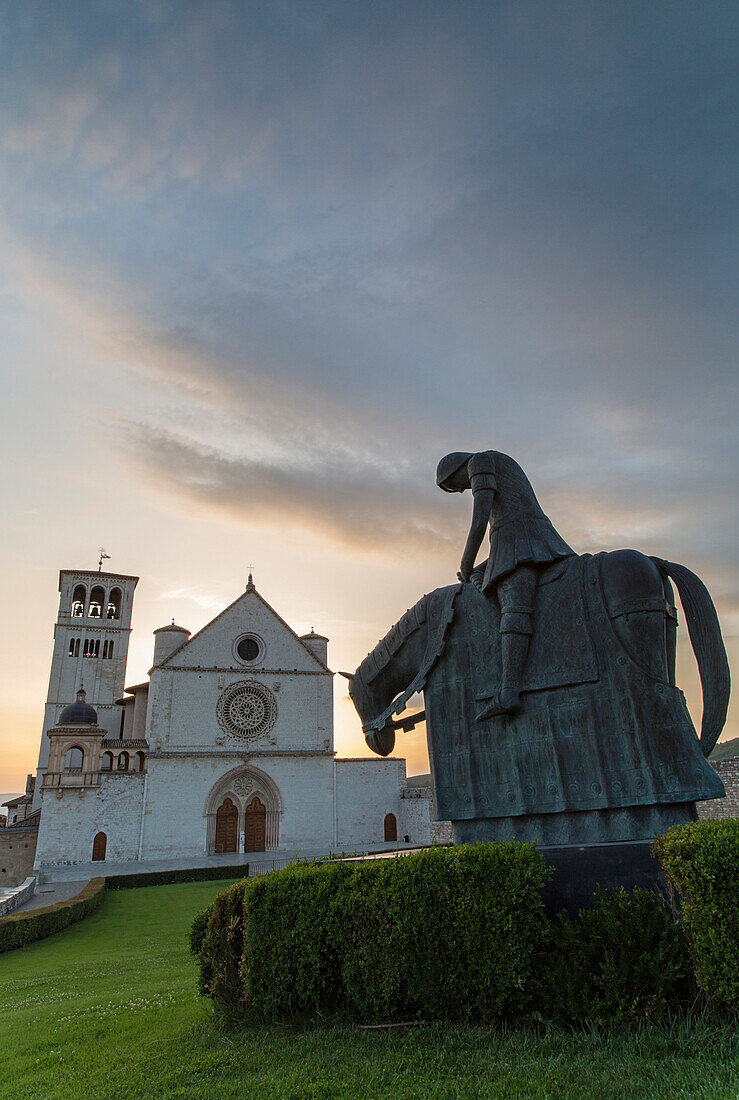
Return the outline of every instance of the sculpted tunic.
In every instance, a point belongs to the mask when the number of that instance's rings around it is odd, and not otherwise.
[[[483,489],[494,490],[495,495],[490,517],[490,551],[482,583],[482,590],[487,593],[494,589],[498,580],[525,563],[547,564],[573,555],[574,551],[557,532],[541,507],[526,474],[514,459],[498,451],[486,451],[472,455],[467,468],[473,494]]]

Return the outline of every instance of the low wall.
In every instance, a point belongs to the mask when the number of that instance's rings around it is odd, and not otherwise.
[[[12,890],[0,897],[0,917],[7,915],[33,896],[36,885],[36,878],[31,876],[18,886],[13,888]]]
[[[16,887],[32,874],[38,835],[38,827],[11,826],[0,829],[0,888]]]
[[[709,761],[723,782],[726,790],[726,797],[722,799],[716,799],[697,803],[698,814],[701,820],[725,820],[731,818],[739,818],[739,757],[735,757],[720,761]]]

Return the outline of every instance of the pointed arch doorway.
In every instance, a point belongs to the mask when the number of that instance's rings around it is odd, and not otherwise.
[[[244,818],[244,852],[250,852],[266,851],[266,807],[258,796],[254,796],[246,807]]]
[[[238,848],[238,809],[230,798],[227,796],[216,812],[215,845],[215,853],[237,852]]]
[[[251,852],[278,850],[280,841],[280,823],[284,808],[281,794],[274,780],[263,770],[252,765],[245,768],[243,764],[232,769],[218,779],[207,796],[204,808],[206,830],[205,855],[226,851]],[[233,808],[237,814],[235,842],[237,848],[221,848],[226,830],[231,837]]]

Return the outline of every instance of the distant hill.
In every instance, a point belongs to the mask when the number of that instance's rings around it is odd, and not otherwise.
[[[714,762],[729,759],[739,756],[739,738],[732,739],[718,743],[710,755],[709,759]]]
[[[427,787],[431,786],[431,777],[429,773],[417,775],[407,777],[406,784],[409,787]]]

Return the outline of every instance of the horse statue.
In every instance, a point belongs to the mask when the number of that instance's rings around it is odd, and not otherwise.
[[[729,666],[715,609],[704,583],[686,567],[629,549],[581,556],[569,551],[537,566],[530,632],[517,707],[505,710],[489,704],[499,698],[505,658],[500,603],[482,581],[491,572],[486,560],[456,584],[430,591],[406,612],[347,679],[369,748],[383,757],[393,750],[397,730],[408,730],[425,717],[437,818],[451,821],[456,843],[514,839],[554,846],[646,841],[674,824],[696,819],[696,802],[725,796],[722,782],[706,759],[719,737],[726,718],[730,688]],[[677,617],[671,580],[677,585],[701,679],[703,702],[701,733],[699,739],[675,679]],[[410,698],[423,691],[424,710],[402,717]]]

